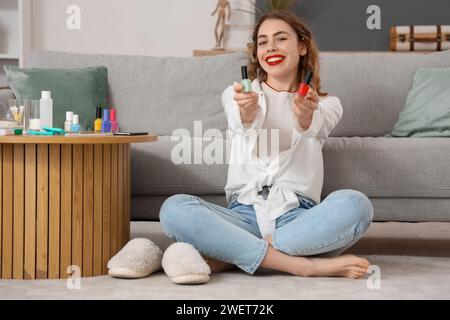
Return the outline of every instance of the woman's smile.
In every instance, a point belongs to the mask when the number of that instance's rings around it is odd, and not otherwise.
[[[285,56],[280,54],[274,54],[266,57],[265,60],[269,66],[275,66],[283,62],[285,58]]]

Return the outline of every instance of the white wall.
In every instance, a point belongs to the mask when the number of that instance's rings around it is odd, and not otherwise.
[[[159,56],[192,56],[193,49],[207,50],[215,47],[214,29],[217,16],[211,16],[218,0],[65,0],[40,0],[32,2],[32,48],[61,51],[85,53],[136,54]],[[253,17],[249,14],[234,10],[238,8],[249,9],[248,0],[231,0],[233,11],[231,24],[250,25]],[[78,5],[81,10],[81,30],[69,30],[66,26],[66,21],[70,15],[65,12],[69,5]],[[231,47],[236,47],[236,42],[243,42],[242,49],[249,34],[246,30],[243,35],[236,32],[230,36]]]

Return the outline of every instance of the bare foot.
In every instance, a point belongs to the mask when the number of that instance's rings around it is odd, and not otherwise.
[[[343,255],[333,258],[302,258],[302,266],[296,275],[314,277],[346,277],[354,279],[360,278],[365,275],[370,264],[367,259],[358,257],[350,254]]]
[[[203,257],[209,266],[211,270],[211,273],[218,273],[229,270],[233,269],[235,266],[231,264],[227,263],[217,260],[207,257]]]

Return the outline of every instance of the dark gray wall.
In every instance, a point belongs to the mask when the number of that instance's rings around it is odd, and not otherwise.
[[[291,8],[310,28],[315,38],[320,50],[335,51],[382,51],[389,50],[390,27],[398,25],[450,25],[450,0],[332,0],[297,0]],[[381,30],[369,30],[366,25],[367,18],[371,16],[365,12],[370,5],[378,5],[381,10]],[[257,0],[258,7],[263,8],[267,0]]]

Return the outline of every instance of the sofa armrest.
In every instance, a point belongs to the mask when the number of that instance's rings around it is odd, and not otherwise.
[[[9,87],[0,87],[0,107],[4,105],[7,109],[8,107],[8,100],[11,99],[15,99],[15,97],[12,91]],[[1,111],[3,109],[1,108],[0,108]]]

